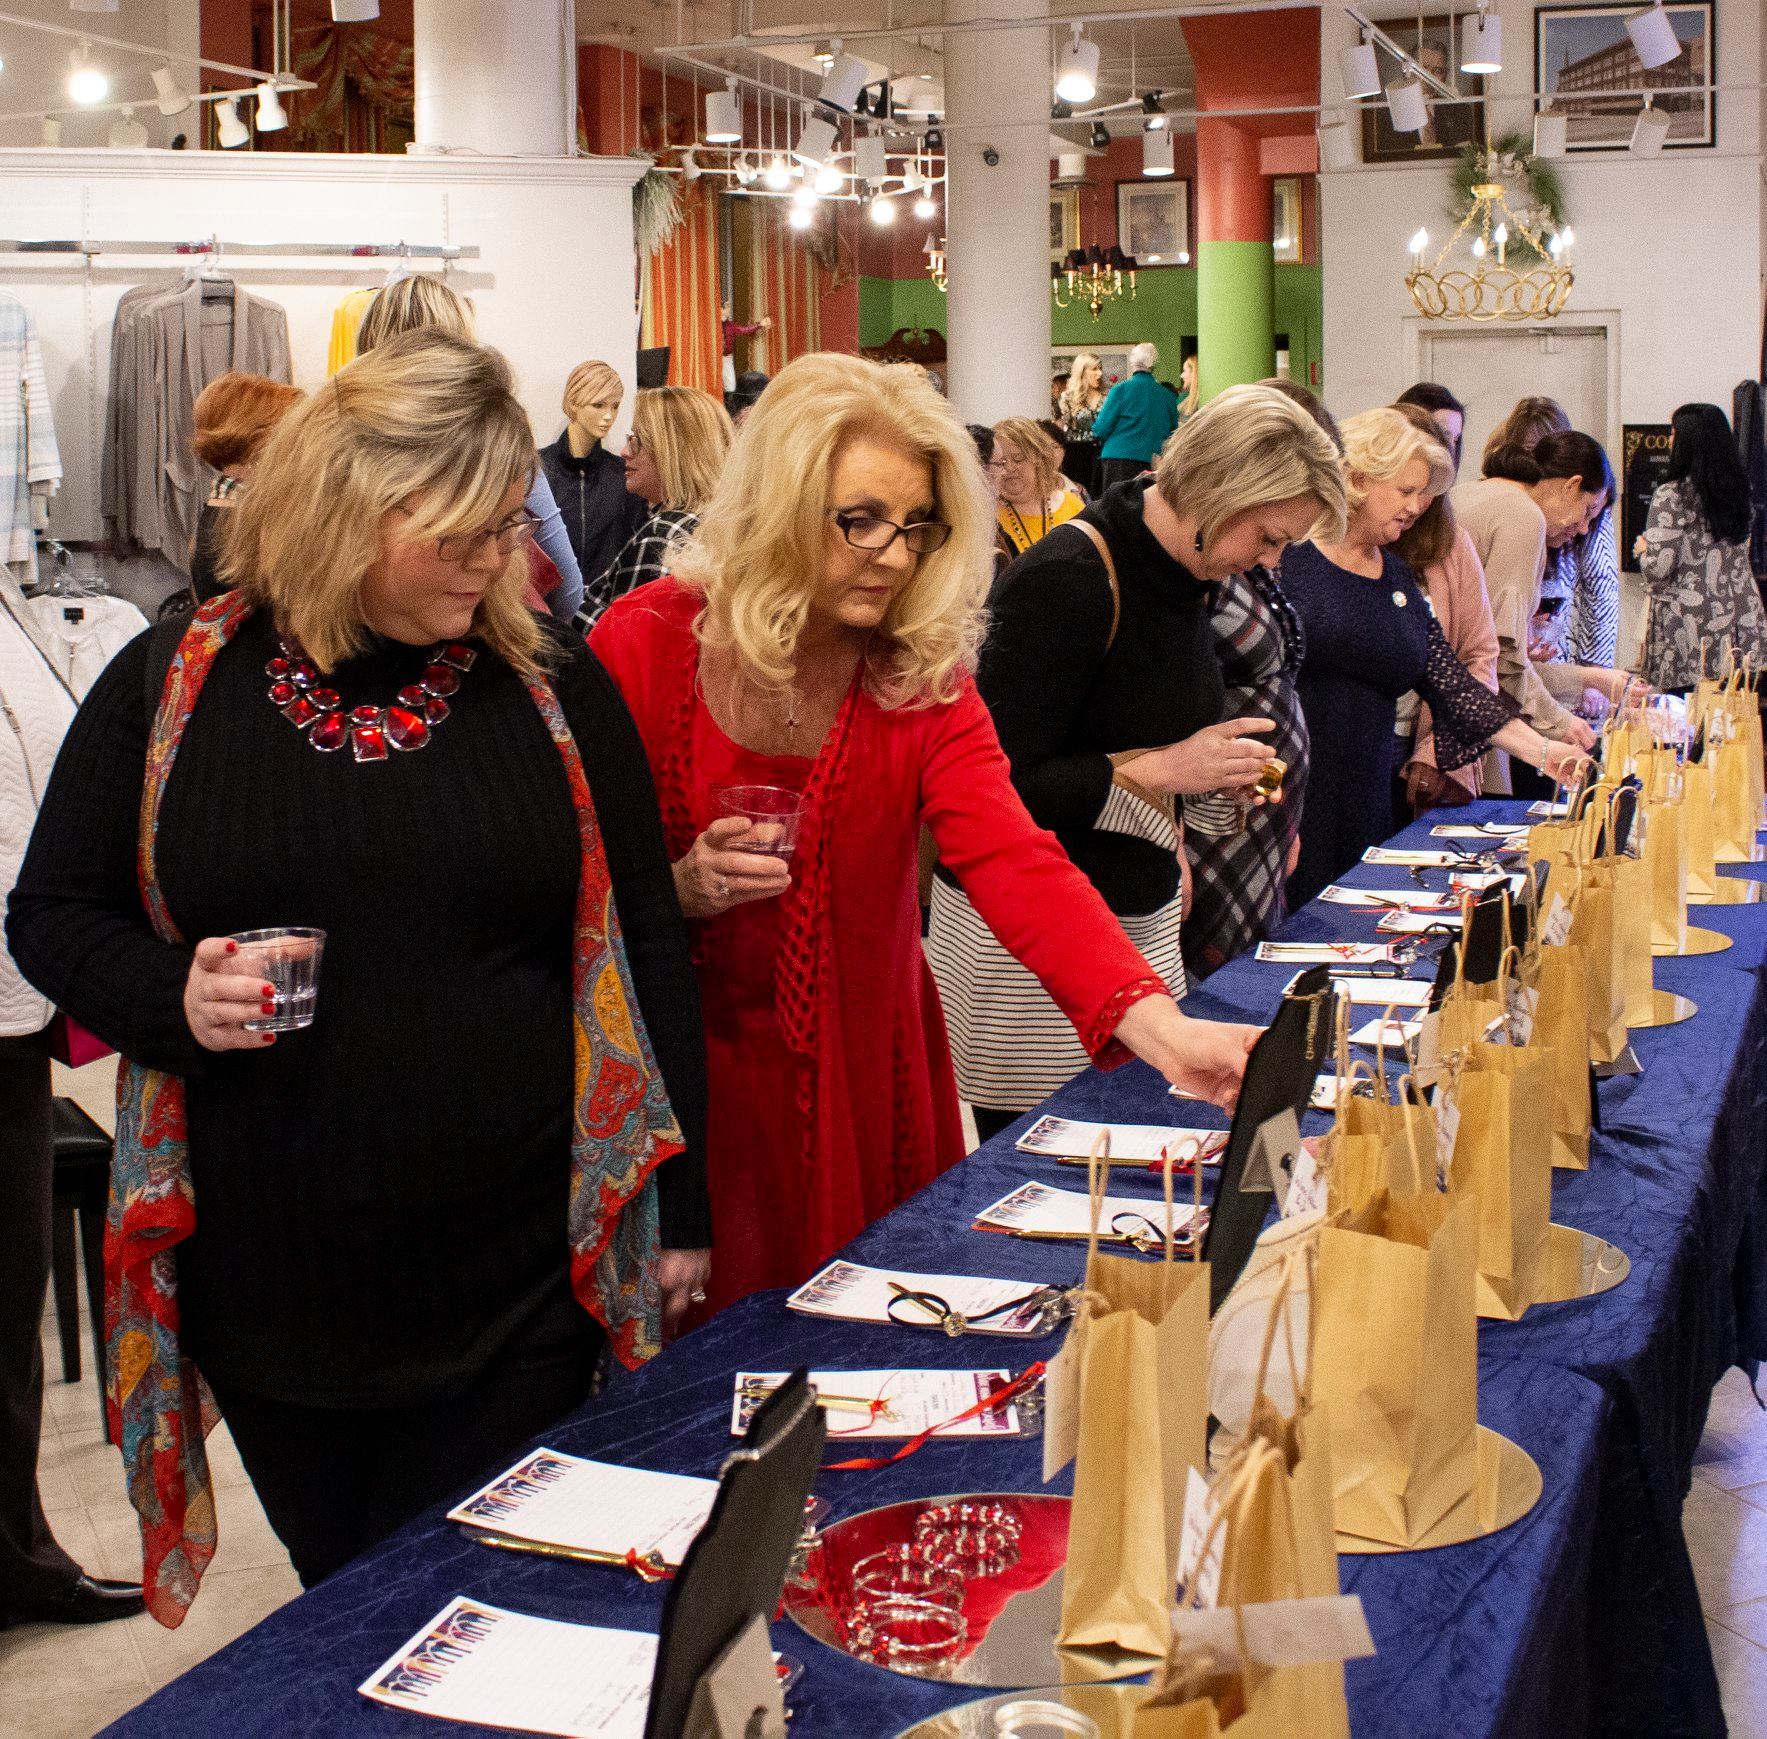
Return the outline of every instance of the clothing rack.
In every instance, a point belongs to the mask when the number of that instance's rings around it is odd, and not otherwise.
[[[309,242],[232,242],[213,236],[185,241],[41,239],[0,239],[0,254],[62,255],[199,256],[220,257],[301,256],[333,258],[475,260],[480,257],[479,247],[448,244]]]

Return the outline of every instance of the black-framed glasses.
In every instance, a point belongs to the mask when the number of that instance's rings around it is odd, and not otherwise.
[[[836,511],[831,515],[850,546],[874,553],[886,550],[900,537],[911,554],[918,556],[934,553],[948,541],[952,528],[948,523],[929,520],[904,525],[864,513]]]
[[[521,515],[500,525],[477,532],[444,536],[438,540],[438,550],[443,560],[464,565],[476,559],[489,542],[494,542],[500,556],[509,557],[531,540],[542,522],[537,516]]]

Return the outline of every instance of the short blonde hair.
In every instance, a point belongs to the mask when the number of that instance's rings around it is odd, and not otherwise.
[[[681,385],[639,390],[634,403],[632,434],[654,456],[664,492],[663,507],[697,513],[714,492],[734,440],[734,427],[722,404],[710,392]]]
[[[438,276],[416,272],[386,284],[374,296],[362,318],[357,335],[357,356],[368,353],[398,334],[421,329],[440,329],[474,342],[477,338],[471,305]]]
[[[1227,521],[1241,512],[1298,496],[1316,501],[1320,512],[1310,536],[1331,539],[1341,535],[1346,517],[1345,483],[1338,452],[1328,435],[1298,403],[1266,386],[1246,385],[1227,389],[1181,423],[1155,463],[1155,486],[1173,512],[1193,515],[1204,544],[1213,541]]]
[[[866,662],[867,689],[882,706],[923,706],[950,701],[975,667],[992,567],[994,512],[973,439],[938,392],[912,371],[823,351],[797,358],[780,371],[748,416],[717,490],[703,512],[697,534],[677,554],[674,573],[703,591],[706,603],[695,627],[704,646],[733,649],[747,673],[765,688],[784,691],[795,678],[797,642],[823,577],[833,463],[846,442],[868,436],[924,459],[932,471],[933,516],[952,526],[946,545],[917,561],[913,574],[893,597]]]
[[[999,459],[1000,444],[1004,442],[1013,447],[1032,466],[1037,499],[1042,502],[1055,492],[1061,479],[1060,465],[1063,451],[1038,423],[1027,417],[1009,417],[995,424],[992,430],[995,441],[995,460]]]
[[[414,541],[481,531],[491,523],[512,486],[529,484],[535,464],[532,430],[514,392],[512,375],[501,354],[433,328],[393,337],[333,376],[330,383],[283,419],[263,453],[255,483],[232,513],[220,578],[272,611],[278,626],[326,671],[366,647],[368,628],[361,605],[364,581],[383,556],[385,515],[409,502],[412,514],[399,535]],[[540,666],[541,634],[523,599],[528,573],[525,551],[518,550],[481,600],[471,629],[518,671],[531,676]]]
[[[1347,503],[1351,514],[1360,509],[1368,491],[1358,488],[1352,478],[1357,474],[1374,481],[1391,481],[1414,461],[1422,459],[1429,468],[1428,489],[1432,495],[1443,495],[1453,483],[1454,471],[1451,456],[1438,434],[1426,431],[1412,422],[1402,410],[1389,406],[1354,415],[1342,424]]]
[[[576,407],[588,405],[611,397],[617,400],[624,397],[624,386],[616,370],[605,361],[592,360],[579,363],[568,376],[562,395],[562,410],[567,417],[572,417]]]

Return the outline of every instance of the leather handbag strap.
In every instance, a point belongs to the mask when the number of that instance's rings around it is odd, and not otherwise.
[[[1107,654],[1114,644],[1120,622],[1121,608],[1121,594],[1114,558],[1107,541],[1097,527],[1084,519],[1076,517],[1066,523],[1084,535],[1093,545],[1103,564],[1111,596],[1111,623],[1106,648]]]

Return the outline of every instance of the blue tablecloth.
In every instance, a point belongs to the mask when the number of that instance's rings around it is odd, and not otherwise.
[[[1722,1732],[1716,1687],[1678,1517],[1712,1382],[1733,1359],[1767,1356],[1767,1210],[1761,1202],[1767,1025],[1758,975],[1767,909],[1703,908],[1695,919],[1743,938],[1727,955],[1659,963],[1659,983],[1695,997],[1702,1015],[1683,1026],[1637,1035],[1645,1075],[1602,1087],[1604,1126],[1590,1171],[1555,1178],[1554,1218],[1608,1237],[1631,1255],[1634,1272],[1615,1293],[1481,1328],[1480,1419],[1530,1451],[1545,1477],[1543,1499],[1521,1523],[1489,1539],[1434,1552],[1341,1561],[1344,1587],[1361,1595],[1380,1653],[1348,1669],[1352,1722],[1359,1739],[1624,1733],[1657,1736]],[[654,1627],[662,1596],[624,1573],[497,1553],[465,1540],[434,1510],[156,1695],[110,1730],[130,1735],[435,1733],[434,1724],[366,1703],[353,1687],[456,1593],[582,1622]],[[712,1474],[726,1449],[733,1371],[806,1365],[968,1364],[1048,1355],[1057,1343],[978,1340],[818,1322],[788,1313],[777,1292],[747,1299],[544,1436],[560,1448],[669,1470]],[[1029,1175],[1077,1186],[1081,1173],[1014,1153],[1009,1131],[866,1232],[845,1252],[859,1261],[1066,1282],[1079,1277],[1079,1250],[969,1231],[972,1214]],[[885,1674],[817,1644],[783,1623],[774,1642],[808,1667],[794,1698],[794,1734],[878,1739],[971,1693]],[[935,1443],[887,1470],[825,1474],[818,1488],[842,1515],[914,1495],[1039,1488],[1036,1445]],[[1050,1109],[1119,1121],[1172,1121],[1173,1104],[1154,1072],[1136,1064],[1109,1076],[1088,1072],[1054,1096]],[[1243,960],[1214,975],[1187,1004],[1196,1012],[1266,1019],[1292,970]],[[1311,906],[1283,934],[1297,939],[1372,935],[1373,914]],[[1158,1196],[1151,1176],[1118,1170],[1112,1191]],[[1391,885],[1404,872],[1359,870],[1350,880]],[[1513,812],[1481,804],[1477,818]]]

